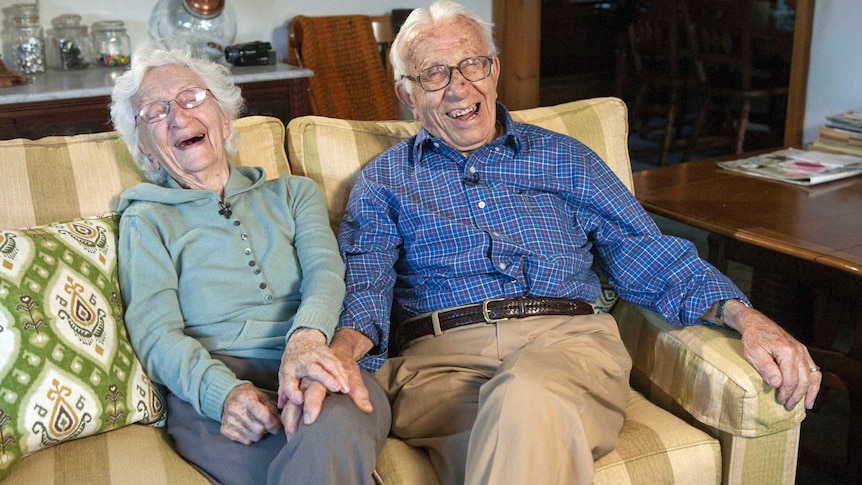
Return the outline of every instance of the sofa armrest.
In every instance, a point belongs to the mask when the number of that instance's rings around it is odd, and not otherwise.
[[[777,402],[775,390],[766,384],[758,373],[744,358],[741,340],[735,330],[701,325],[686,327],[672,326],[658,314],[620,300],[613,312],[619,325],[622,338],[633,359],[632,386],[646,395],[655,403],[676,414],[680,408],[714,435],[721,432],[740,437],[751,438],[782,432],[799,426],[806,414],[802,402],[789,412]]]

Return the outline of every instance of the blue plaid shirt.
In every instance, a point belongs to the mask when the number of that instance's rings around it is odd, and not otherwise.
[[[394,322],[433,310],[480,302],[485,299],[520,295],[566,297],[593,301],[600,292],[600,281],[593,268],[594,254],[608,280],[622,298],[660,313],[673,324],[692,325],[716,300],[745,297],[724,275],[699,258],[694,245],[685,240],[663,235],[629,191],[597,155],[577,140],[531,125],[513,122],[506,108],[498,104],[497,118],[505,124],[505,134],[466,157],[423,130],[374,159],[362,172],[351,194],[338,239],[346,267],[347,292],[338,328],[352,328],[366,334],[376,346],[359,364],[374,371],[381,365],[388,347],[390,312]]]

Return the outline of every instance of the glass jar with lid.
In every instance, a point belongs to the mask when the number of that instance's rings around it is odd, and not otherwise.
[[[125,67],[129,65],[131,53],[131,43],[123,21],[119,20],[106,20],[93,23],[91,30],[91,34],[92,46],[96,63],[100,66],[107,67]]]
[[[39,21],[38,9],[36,4],[18,4],[13,6],[12,21],[12,49],[15,65],[20,72],[27,74],[31,74],[44,72],[46,67],[45,58],[45,48],[44,33]]]
[[[65,14],[52,19],[52,28],[48,33],[46,50],[48,67],[64,70],[84,69],[90,64],[86,61],[90,58],[90,40],[86,26],[80,24],[81,16],[76,14]]]

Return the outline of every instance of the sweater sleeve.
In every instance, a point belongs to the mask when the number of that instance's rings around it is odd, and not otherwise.
[[[183,332],[184,322],[177,295],[178,277],[173,262],[157,229],[149,221],[135,215],[134,205],[121,217],[119,239],[119,273],[121,289],[126,306],[125,320],[131,343],[152,379],[166,386],[174,394],[191,404],[201,414],[220,422],[224,403],[228,393],[241,382],[224,364],[212,358],[207,350],[196,340]]]
[[[330,342],[338,321],[345,293],[344,274],[344,266],[331,228],[325,202],[318,186],[311,180],[305,177],[289,176],[284,178],[287,182],[296,225],[295,246],[302,274],[301,291],[302,299],[294,319],[294,323],[287,335],[286,340],[298,328],[312,328],[320,330]]]

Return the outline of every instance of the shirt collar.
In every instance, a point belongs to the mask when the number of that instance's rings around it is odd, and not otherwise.
[[[522,142],[516,130],[516,126],[508,110],[503,104],[498,102],[496,106],[496,118],[498,122],[502,123],[505,129],[505,133],[487,144],[493,146],[507,146],[511,147],[515,154],[519,153],[522,146]],[[423,125],[414,140],[413,149],[414,160],[422,160],[423,150],[427,149],[433,150],[434,143],[446,144],[442,140],[430,134]]]

